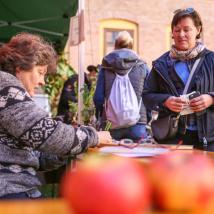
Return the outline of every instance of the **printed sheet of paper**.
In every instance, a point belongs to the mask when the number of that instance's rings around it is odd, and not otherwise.
[[[185,105],[183,109],[180,113],[180,115],[186,115],[194,113],[191,109],[189,105],[187,105],[189,104]]]
[[[186,115],[194,113],[191,109],[189,103],[190,103],[189,96],[194,93],[195,93],[195,91],[188,94],[182,95],[179,96],[187,103],[183,106],[183,110],[179,113],[182,115]]]
[[[158,155],[169,152],[169,149],[167,148],[162,148],[152,147],[152,148],[140,146],[132,149],[123,147],[121,146],[106,146],[99,149],[99,151],[103,153],[115,154],[115,155],[127,157],[149,157]]]

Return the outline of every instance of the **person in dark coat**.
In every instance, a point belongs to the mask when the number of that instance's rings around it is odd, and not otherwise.
[[[63,118],[63,122],[70,124],[72,119],[72,116],[69,110],[69,102],[77,103],[78,101],[77,90],[78,92],[78,74],[74,74],[68,78],[65,82],[62,90],[61,95],[59,100],[58,109],[57,115]],[[87,86],[88,90],[91,90],[92,82],[96,80],[97,70],[96,66],[92,65],[89,65],[87,68],[87,75],[85,72],[84,77],[84,81]]]
[[[190,100],[188,104],[192,112],[188,114],[180,116],[179,123],[179,132],[176,137],[168,143],[176,143],[181,140],[186,144],[194,145],[194,148],[201,149],[205,149],[210,151],[214,151],[214,125],[213,121],[214,117],[214,53],[206,48],[204,44],[199,41],[203,28],[201,19],[197,11],[193,8],[186,8],[175,11],[175,13],[171,23],[172,37],[175,41],[170,50],[153,62],[153,66],[144,86],[143,99],[145,105],[148,109],[160,112],[159,113],[159,118],[171,114],[177,115],[182,113],[186,105],[186,101],[181,97],[189,76],[191,70],[196,60],[201,57],[201,59],[195,71],[190,83],[187,93],[197,91],[200,95]],[[168,141],[163,141],[161,143],[165,143]]]

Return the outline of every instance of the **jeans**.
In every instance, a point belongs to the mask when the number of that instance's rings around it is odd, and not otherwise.
[[[147,138],[147,136],[146,125],[144,124],[137,123],[137,124],[130,127],[117,129],[112,129],[111,128],[110,133],[113,139],[118,140],[124,139],[126,138],[134,140],[139,140],[143,138],[143,139]]]

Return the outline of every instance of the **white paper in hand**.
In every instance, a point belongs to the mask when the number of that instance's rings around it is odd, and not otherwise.
[[[190,106],[190,98],[189,100],[190,95],[195,94],[193,93],[197,93],[194,91],[188,94],[182,95],[179,96],[183,99],[182,100],[186,102],[183,107],[183,109],[180,113],[180,115],[186,115],[194,113],[191,109]]]

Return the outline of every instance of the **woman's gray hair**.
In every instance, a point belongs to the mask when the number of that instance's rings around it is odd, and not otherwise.
[[[130,34],[129,32],[125,31],[121,31],[117,36],[115,42],[115,49],[127,48],[132,49],[133,47],[133,39]]]

